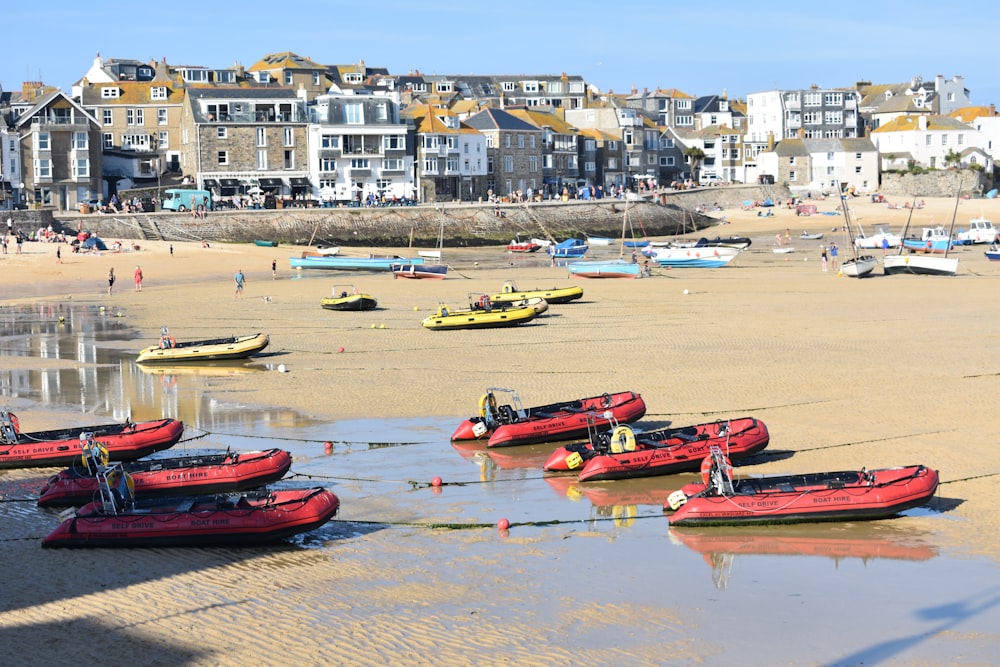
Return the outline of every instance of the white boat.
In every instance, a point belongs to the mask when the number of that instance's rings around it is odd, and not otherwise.
[[[821,240],[824,236],[822,232],[814,233],[810,233],[803,231],[799,238],[803,240]]]
[[[418,250],[417,252],[418,256],[427,258],[432,259],[441,259],[441,250]]]
[[[772,249],[772,253],[779,254],[786,254],[795,252],[795,248],[790,246],[777,246]]]
[[[901,236],[890,232],[888,223],[877,223],[873,225],[874,232],[870,235],[865,235],[863,230],[859,224],[859,234],[854,243],[857,248],[862,249],[883,249],[883,240],[887,241],[886,246],[890,248],[896,248],[900,246],[902,242]]]
[[[740,250],[735,248],[719,246],[721,247],[714,247],[676,248],[671,247],[651,249],[648,256],[662,266],[666,268],[715,268],[724,267],[738,255]]]
[[[607,237],[599,237],[587,236],[587,241],[589,245],[594,246],[609,246],[614,243],[614,239]]]
[[[538,245],[543,248],[547,247],[552,245],[552,241],[548,240],[549,239],[531,238],[530,242]]]
[[[853,256],[841,263],[839,270],[840,274],[849,277],[861,278],[871,275],[878,264],[877,259],[870,255],[859,255],[854,234],[852,221],[847,206],[845,194],[841,194],[841,207],[845,220],[845,228],[849,236],[852,254]]]
[[[965,230],[960,230],[957,234],[956,239],[958,243],[967,245],[976,244],[992,244],[996,242],[998,230],[993,225],[991,221],[981,217],[969,220],[969,229]]]
[[[885,275],[911,274],[918,275],[953,276],[957,274],[958,258],[948,256],[952,243],[946,243],[943,254],[919,253],[907,248],[905,242],[897,254],[883,256],[883,271]],[[951,227],[945,238],[950,239],[954,225],[961,193],[961,175],[960,177]],[[911,208],[903,234],[905,240],[913,208]],[[941,235],[945,236],[942,230]]]
[[[340,250],[340,246],[318,246],[316,252],[318,254],[328,256],[335,256],[339,254]]]

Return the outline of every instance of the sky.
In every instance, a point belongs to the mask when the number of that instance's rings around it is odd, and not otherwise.
[[[177,0],[157,5],[124,5],[119,2],[52,0],[46,3],[13,3],[0,16],[0,87],[18,91],[23,81],[42,81],[66,91],[87,72],[97,53],[106,58],[167,61],[170,65],[199,65],[214,68],[253,64],[267,54],[290,51],[328,65],[360,62],[396,73],[504,75],[573,74],[604,92],[670,88],[695,96],[726,93],[732,100],[750,93],[778,89],[849,87],[862,80],[878,83],[903,83],[914,77],[963,76],[974,105],[1000,104],[1000,75],[993,64],[1000,5],[976,0],[955,5],[923,0],[874,2],[852,5],[774,1],[752,3],[721,0],[689,7],[673,2],[552,2],[521,0],[482,2],[375,0],[349,3],[336,0],[209,2]]]

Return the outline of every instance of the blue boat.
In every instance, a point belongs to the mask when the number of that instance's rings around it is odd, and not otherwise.
[[[301,257],[290,257],[290,265],[292,269],[358,270],[367,271],[379,271],[390,272],[393,264],[423,265],[424,261],[423,257],[407,258],[396,256],[381,256],[359,257],[333,256],[310,252],[304,252]]]
[[[633,240],[631,241],[627,240],[623,242],[624,247],[637,248],[644,248],[649,246],[649,242],[648,238],[643,240]]]
[[[941,254],[953,249],[953,240],[949,232],[944,229],[942,225],[932,228],[924,228],[921,237],[908,236],[902,239],[902,243],[903,247],[912,251]]]
[[[563,241],[557,244],[548,246],[547,253],[554,258],[582,258],[588,250],[588,246],[585,240],[572,238]]]
[[[571,276],[585,278],[640,278],[640,264],[619,260],[592,260],[568,263],[567,267]]]

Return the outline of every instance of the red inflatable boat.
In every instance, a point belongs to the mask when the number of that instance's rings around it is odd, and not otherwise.
[[[938,471],[920,465],[874,470],[813,473],[734,480],[721,452],[714,452],[709,466],[703,466],[705,480],[701,483],[688,484],[671,496],[665,508],[674,511],[669,523],[676,526],[729,525],[867,520],[889,518],[905,510],[926,504],[932,497],[938,485]]]
[[[670,474],[687,471],[697,471],[712,446],[720,446],[723,452],[733,460],[749,456],[762,450],[769,444],[769,433],[764,423],[752,416],[677,428],[670,428],[644,433],[635,433],[627,426],[619,426],[610,433],[602,433],[592,438],[591,442],[560,447],[550,457],[544,467],[545,472],[578,471],[579,481],[610,480]]]
[[[169,495],[206,494],[239,491],[257,488],[281,479],[291,467],[291,455],[286,451],[276,448],[271,450],[240,453],[232,452],[186,457],[138,460],[121,464],[123,469],[132,476],[136,497],[160,497]],[[75,465],[51,477],[41,492],[38,505],[43,507],[78,506],[94,500],[99,488],[96,466]]]
[[[339,507],[339,500],[333,493],[318,487],[309,489],[258,491],[232,495],[204,496],[168,499],[140,499],[130,503],[120,502],[125,494],[113,498],[106,496],[77,510],[76,515],[65,520],[43,540],[42,547],[142,547],[264,544],[315,529],[332,519]]]
[[[487,439],[488,448],[530,444],[585,438],[592,429],[607,427],[614,422],[631,424],[645,415],[646,407],[641,395],[629,391],[534,407],[524,408],[516,392],[509,389],[489,388],[479,401],[480,414],[462,422],[452,435],[452,441]],[[497,396],[500,392],[508,395],[510,403],[498,404]]]
[[[86,439],[83,434],[90,433],[106,448],[111,460],[133,460],[170,447],[179,441],[183,432],[183,422],[172,419],[164,419],[140,423],[126,423],[78,427],[57,430],[27,433],[20,433],[15,415],[0,410],[0,469],[59,466],[67,466],[80,459]]]

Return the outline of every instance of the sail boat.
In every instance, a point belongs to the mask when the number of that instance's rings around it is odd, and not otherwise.
[[[862,278],[871,274],[877,265],[877,259],[869,255],[858,255],[853,232],[851,220],[846,201],[846,194],[841,193],[841,206],[845,219],[846,230],[848,234],[849,244],[852,250],[853,257],[843,262],[840,269],[841,274],[850,277]]]
[[[629,203],[626,199],[623,216],[621,248],[619,259],[574,261],[568,264],[567,268],[571,276],[583,278],[639,278],[642,274],[640,266],[637,262],[637,258],[633,248],[631,261],[624,259],[626,243],[626,228],[630,226],[628,215]]]
[[[419,263],[394,263],[390,265],[390,270],[393,274],[394,279],[402,278],[417,279],[442,279],[446,278],[448,268],[447,264],[425,264],[421,258]],[[418,251],[418,256],[422,258],[431,258],[440,260],[443,247],[443,237],[444,219],[442,216],[438,239],[438,246],[436,250],[428,250]]]
[[[904,273],[920,275],[941,275],[952,276],[956,275],[958,266],[958,258],[948,256],[951,246],[949,242],[943,256],[922,254],[916,254],[901,247],[898,254],[886,255],[883,260],[883,268],[885,275],[905,274]],[[949,237],[953,231],[961,194],[962,180],[960,176]],[[912,207],[902,236],[905,240],[913,210]]]

